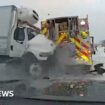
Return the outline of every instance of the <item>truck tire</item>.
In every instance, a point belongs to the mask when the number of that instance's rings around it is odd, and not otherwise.
[[[41,76],[42,72],[42,68],[40,63],[36,58],[34,55],[29,53],[30,54],[27,54],[22,57],[23,59],[22,58],[23,66],[23,67],[27,74],[31,76],[33,78],[39,78]]]

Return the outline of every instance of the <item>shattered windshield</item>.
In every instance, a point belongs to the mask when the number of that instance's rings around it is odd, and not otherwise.
[[[64,101],[69,102],[67,101],[90,102],[105,102],[105,43],[104,36],[105,30],[104,17],[103,13],[105,1],[103,0],[72,0],[74,1],[68,0],[62,0],[62,2],[59,0],[55,0],[51,1],[45,0],[44,3],[46,4],[41,5],[42,0],[31,0],[30,3],[20,0],[19,3],[14,1],[12,5],[6,5],[0,6],[0,13],[3,15],[0,15],[0,27],[1,31],[0,38],[0,98],[14,98],[35,99],[45,100],[56,101],[54,100],[60,101]],[[5,19],[9,24],[8,29],[5,28],[5,32],[4,33],[4,28],[6,24]],[[21,23],[21,29],[16,28],[19,20]],[[35,42],[28,43],[32,38],[36,38]],[[19,4],[27,6],[25,8],[21,7],[18,8]],[[40,32],[40,37],[35,37],[39,34]],[[42,10],[44,5],[45,10],[46,11]],[[0,5],[4,1],[0,1]],[[31,5],[31,10],[29,5]],[[38,14],[36,11],[37,8]]]

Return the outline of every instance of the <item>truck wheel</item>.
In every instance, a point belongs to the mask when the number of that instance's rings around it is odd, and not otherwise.
[[[35,57],[34,55],[30,54],[25,54],[27,55],[23,56],[23,65],[24,69],[28,74],[34,78],[36,78],[40,77],[42,70],[42,68],[40,62],[38,62],[38,61]]]

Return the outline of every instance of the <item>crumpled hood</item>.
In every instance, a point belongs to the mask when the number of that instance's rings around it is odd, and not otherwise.
[[[43,35],[40,34],[38,35],[31,40],[30,39],[29,44],[34,44],[45,43],[49,44],[47,43],[54,43],[52,41],[48,39]]]
[[[32,46],[36,48],[34,49],[39,49],[37,50],[42,49],[44,50],[42,51],[46,51],[50,50],[48,51],[52,50],[51,51],[55,49],[55,44],[53,43],[54,42],[48,39],[43,35],[40,34],[38,35],[27,43],[32,47]]]

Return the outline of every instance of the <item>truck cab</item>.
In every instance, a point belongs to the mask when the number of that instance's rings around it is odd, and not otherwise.
[[[54,46],[53,42],[47,39],[42,35],[38,33],[33,29],[29,27],[17,27],[14,32],[13,40],[11,44],[10,56],[13,57],[22,57],[24,53],[25,54],[29,52],[35,54],[36,58],[39,60],[47,60],[48,56],[48,55],[53,54],[53,49],[50,48]],[[41,56],[41,53],[43,53],[47,54],[43,56],[43,54]]]

